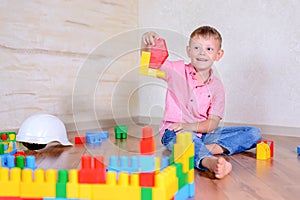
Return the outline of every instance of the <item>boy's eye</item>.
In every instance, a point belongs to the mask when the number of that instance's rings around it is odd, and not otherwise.
[[[213,51],[214,49],[210,47],[208,47],[207,50],[209,51]]]

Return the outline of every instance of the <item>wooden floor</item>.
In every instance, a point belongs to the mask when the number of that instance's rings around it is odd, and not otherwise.
[[[227,158],[233,164],[233,170],[229,176],[221,180],[214,179],[211,173],[195,170],[195,197],[192,199],[209,200],[239,200],[244,199],[275,200],[296,200],[300,199],[300,157],[297,156],[297,146],[300,146],[300,138],[264,135],[264,139],[269,139],[275,141],[275,152],[274,158],[264,161],[258,161],[255,157],[255,149],[249,151],[241,154],[231,156]],[[104,155],[106,164],[111,155],[126,155],[128,156],[137,155],[139,150],[139,142],[141,134],[141,127],[129,127],[128,139],[124,140],[114,140],[113,128],[107,129],[111,136],[101,144],[91,145],[75,145],[71,147],[64,147],[58,144],[54,143],[49,144],[45,149],[37,151],[25,151],[27,155],[35,155],[38,167],[45,169],[53,168],[56,169],[76,169],[80,167],[80,160],[81,156],[87,154],[94,155]],[[160,144],[159,135],[156,135],[157,150],[156,155],[161,156],[167,156],[171,154]],[[72,132],[69,136],[70,141],[73,142],[74,136],[78,133]],[[79,133],[83,135],[85,131]]]

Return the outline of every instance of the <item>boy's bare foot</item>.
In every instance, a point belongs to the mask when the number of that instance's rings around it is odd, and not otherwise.
[[[216,178],[221,179],[223,178],[231,172],[232,168],[232,167],[231,163],[227,162],[223,157],[216,157],[212,156],[214,157],[207,157],[202,160],[202,166],[207,168],[212,172],[214,173]]]

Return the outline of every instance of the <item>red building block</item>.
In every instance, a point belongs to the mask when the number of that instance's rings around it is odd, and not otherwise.
[[[100,156],[94,157],[93,162],[94,160],[94,165],[92,165],[92,157],[88,155],[84,156],[82,156],[81,161],[81,169],[79,170],[78,177],[79,180],[77,181],[80,183],[105,183],[105,177],[106,169],[104,164],[104,160],[103,156]]]
[[[140,178],[139,182],[140,180],[140,187],[154,187],[155,183],[155,172],[147,173],[142,173],[144,172],[140,173],[139,174]]]
[[[151,51],[150,62],[149,66],[150,68],[159,69],[163,63],[164,63],[167,58],[169,54],[167,49],[165,40],[161,38],[157,38],[159,39],[154,39],[155,44],[152,48]]]
[[[140,153],[143,155],[150,155],[154,154],[156,147],[155,139],[151,136],[153,136],[153,131],[152,127],[148,126],[144,126],[142,130],[142,139],[140,141]]]
[[[84,136],[75,136],[74,143],[77,144],[81,144],[86,143],[86,137]]]

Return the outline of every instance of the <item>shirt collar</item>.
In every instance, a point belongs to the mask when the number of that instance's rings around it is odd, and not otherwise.
[[[191,76],[193,80],[197,80],[196,75],[196,71],[192,64],[191,63],[187,65],[188,67],[188,72],[190,76]],[[202,85],[209,84],[212,79],[214,76],[213,69],[210,69],[209,73],[210,73],[208,80],[204,83],[200,85]]]

